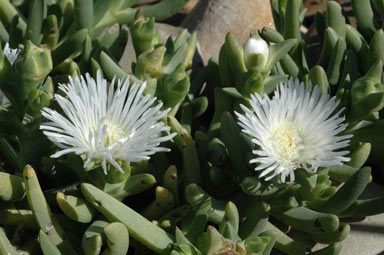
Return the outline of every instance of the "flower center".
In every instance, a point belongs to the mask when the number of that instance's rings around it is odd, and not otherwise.
[[[106,134],[106,138],[105,145],[108,146],[108,145],[113,143],[120,139],[129,135],[127,131],[121,128],[121,126],[116,123],[112,121],[106,121],[107,129]]]
[[[290,165],[298,160],[300,152],[303,147],[301,136],[301,131],[298,126],[291,122],[286,123],[282,123],[278,125],[272,130],[271,135],[270,142],[271,148],[276,157],[280,159],[283,165],[289,166]]]

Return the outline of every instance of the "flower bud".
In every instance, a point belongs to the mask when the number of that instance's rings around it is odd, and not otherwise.
[[[151,75],[151,77],[155,77],[159,75],[161,73],[164,56],[166,49],[164,46],[161,46],[157,48],[152,50],[147,50],[140,55],[137,59],[137,63],[135,68],[135,72],[134,74],[139,78],[144,78],[147,73]]]
[[[359,119],[363,118],[370,113],[380,111],[384,106],[384,86],[381,82],[381,76],[383,65],[382,61],[380,60],[375,63],[365,75],[354,82],[351,87],[351,103],[352,101],[351,110],[348,117],[350,121]]]
[[[182,62],[175,70],[175,71],[168,75],[165,75],[159,78],[156,90],[156,96],[164,103],[163,108],[172,108],[171,113],[176,112],[184,98],[188,92],[190,87],[190,81],[184,70]]]
[[[27,98],[29,93],[34,89],[38,88],[44,80],[52,68],[52,62],[51,53],[49,49],[36,46],[32,42],[28,40],[25,45],[24,49],[14,63],[15,71],[20,81],[22,98],[25,99]]]
[[[152,47],[156,44],[158,43],[158,39],[159,35],[155,28],[155,22],[154,18],[145,18],[142,16],[138,16],[140,17],[137,17],[133,25],[131,26],[130,31],[134,48],[135,50],[136,56],[138,56],[146,50]]]
[[[246,66],[249,70],[262,69],[264,68],[266,64],[268,59],[269,51],[268,45],[264,40],[251,37],[246,41],[244,45],[245,57],[245,62]]]
[[[48,78],[42,87],[38,89],[34,89],[28,94],[27,101],[28,106],[32,113],[40,113],[41,109],[50,105],[50,102],[53,98],[54,90],[54,86],[51,78]]]
[[[41,109],[45,107],[48,107],[50,102],[52,98],[53,97],[46,92],[44,91],[40,91],[37,89],[33,89],[29,94],[27,101],[29,108],[33,113],[40,113]]]
[[[371,113],[376,111],[380,111],[384,106],[384,88],[383,84],[370,81],[359,81],[354,83],[351,92],[352,103],[351,110],[351,116],[354,120],[357,119],[362,118],[367,115]]]

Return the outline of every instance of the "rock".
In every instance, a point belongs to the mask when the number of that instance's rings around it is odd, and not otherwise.
[[[124,52],[119,62],[119,64],[125,72],[132,73],[131,64],[132,62],[136,60],[136,57],[131,38],[130,34]],[[185,28],[177,27],[171,25],[160,23],[156,23],[155,26],[156,29],[159,33],[159,43],[165,43],[169,36],[173,36],[171,37],[174,38],[181,33],[184,29]],[[197,42],[197,48],[195,54],[194,61],[199,61],[200,58],[200,62],[201,64],[201,59],[198,52],[199,45]]]
[[[191,32],[196,31],[201,48],[201,53],[205,64],[210,57],[217,59],[220,48],[224,42],[226,33],[231,32],[235,34],[242,42],[248,38],[251,31],[261,29],[266,26],[273,27],[273,19],[270,4],[270,0],[206,0],[199,1],[197,5],[181,24],[182,27],[188,28]]]
[[[384,254],[384,214],[377,215],[366,217],[363,221],[353,222],[347,222],[351,227],[351,232],[347,238],[342,242],[342,250],[340,255],[375,255]],[[360,198],[367,199],[376,197],[380,196],[384,196],[384,188],[382,185],[375,183],[370,183]],[[325,246],[316,245],[313,250],[316,250]]]

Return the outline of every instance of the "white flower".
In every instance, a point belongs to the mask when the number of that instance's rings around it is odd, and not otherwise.
[[[98,71],[96,81],[86,73],[86,80],[82,75],[74,80],[70,77],[70,84],[60,84],[59,88],[67,95],[68,99],[56,94],[55,98],[66,115],[66,117],[55,111],[48,108],[42,110],[43,116],[51,121],[40,126],[46,136],[53,142],[62,149],[51,156],[55,158],[67,153],[86,154],[88,158],[84,164],[84,168],[92,161],[101,162],[105,173],[107,161],[119,170],[123,171],[116,160],[136,162],[149,159],[149,155],[162,151],[169,151],[168,148],[159,147],[160,143],[171,139],[175,134],[161,136],[160,132],[167,132],[171,129],[160,121],[171,110],[160,111],[162,104],[153,106],[156,99],[149,95],[142,95],[147,82],[130,83],[128,77],[125,81],[118,80],[117,86],[114,79],[108,87],[107,82]]]
[[[255,170],[262,170],[260,177],[268,176],[264,180],[269,180],[280,174],[281,182],[285,182],[286,177],[290,177],[289,184],[295,180],[294,170],[302,168],[309,172],[314,173],[320,167],[326,167],[340,164],[351,159],[344,156],[350,153],[345,150],[338,150],[347,146],[352,135],[337,135],[346,128],[347,124],[343,124],[344,118],[340,116],[343,109],[334,112],[338,104],[334,97],[330,99],[328,93],[321,94],[321,90],[317,85],[313,89],[310,83],[307,88],[297,80],[290,79],[288,82],[282,83],[271,100],[266,94],[262,99],[258,94],[251,95],[250,103],[253,111],[242,105],[241,106],[245,114],[236,113],[243,132],[251,136],[253,142],[259,146],[253,153],[257,156],[249,162],[258,164]]]
[[[14,49],[10,48],[8,43],[6,43],[3,50],[4,54],[12,66],[15,61],[17,57],[20,52],[20,50],[18,49]]]

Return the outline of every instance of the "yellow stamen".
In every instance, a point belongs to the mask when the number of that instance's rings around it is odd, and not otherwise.
[[[287,165],[291,165],[293,161],[294,163],[299,157],[299,150],[302,140],[300,136],[301,132],[300,128],[293,123],[289,122],[287,123],[283,123],[277,126],[272,130],[271,135],[270,144],[273,150],[279,158],[283,160]]]

